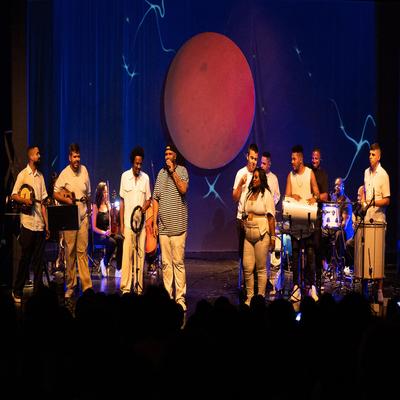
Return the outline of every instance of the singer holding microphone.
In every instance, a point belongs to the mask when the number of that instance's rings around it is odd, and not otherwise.
[[[386,215],[385,217],[386,208],[390,203],[390,184],[389,177],[387,173],[380,163],[381,155],[381,149],[378,143],[375,143],[370,146],[369,157],[370,167],[365,170],[364,176],[365,200],[363,203],[363,209],[366,210],[365,222],[370,223],[386,223]],[[378,303],[383,303],[383,279],[379,279],[378,298]]]
[[[178,151],[174,144],[170,143],[165,148],[165,166],[159,171],[154,188],[153,201],[153,233],[155,237],[159,235],[162,259],[162,267],[163,283],[170,297],[186,311],[187,307],[185,298],[186,294],[186,277],[184,261],[188,222],[188,205],[186,197],[189,183],[189,176],[186,168],[177,163]]]

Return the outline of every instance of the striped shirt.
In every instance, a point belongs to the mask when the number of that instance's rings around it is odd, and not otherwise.
[[[154,188],[153,198],[159,202],[159,211],[158,215],[159,225],[159,235],[177,236],[187,231],[188,215],[188,207],[185,195],[180,194],[173,179],[164,168],[159,171]],[[189,183],[189,178],[188,173],[185,167],[178,165],[176,168],[176,172],[181,180]]]

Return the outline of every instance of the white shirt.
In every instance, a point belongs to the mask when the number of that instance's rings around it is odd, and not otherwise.
[[[55,184],[54,188],[54,192],[59,192],[63,188],[75,193],[76,200],[86,196],[90,199],[91,191],[90,181],[87,169],[84,165],[80,165],[80,166],[77,172],[74,172],[70,165],[66,166],[58,177]],[[78,209],[80,218],[80,221],[83,221],[87,215],[87,204],[83,202],[77,202]]]
[[[35,199],[42,201],[48,197],[47,191],[45,185],[44,179],[42,174],[37,170],[34,173],[28,164],[18,175],[13,189],[12,194],[17,194],[23,184],[28,184],[33,187],[35,195]],[[20,214],[20,221],[23,226],[27,229],[34,231],[43,231],[45,226],[41,209],[41,204],[37,202],[34,202],[33,207],[33,211],[32,215]]]
[[[380,200],[386,197],[390,197],[390,185],[389,176],[380,163],[379,163],[375,173],[372,173],[371,168],[366,168],[364,175],[364,182],[366,198],[366,202],[369,203],[375,194],[375,200]],[[386,222],[385,212],[387,207],[375,207],[371,206],[367,211],[367,213],[365,217],[365,221],[368,222],[372,219],[376,222]]]
[[[263,195],[260,192],[256,200],[252,201],[248,199],[248,190],[246,193],[245,199],[243,207],[247,214],[252,213],[259,215],[264,214],[266,218],[254,218],[252,221],[246,220],[245,225],[251,227],[257,226],[260,230],[260,234],[263,235],[269,231],[269,226],[267,216],[269,214],[273,217],[275,217],[275,208],[273,198],[271,193],[266,189]]]
[[[275,207],[276,205],[279,201],[280,197],[280,192],[278,179],[276,175],[270,171],[267,175],[268,184],[271,190],[271,191],[273,198]]]
[[[248,171],[247,165],[238,171],[235,178],[233,189],[234,190],[237,188],[242,177],[247,174],[247,178],[246,182],[242,187],[242,192],[238,203],[237,214],[237,219],[242,219],[242,217],[243,205],[246,193],[247,193],[248,187],[251,181],[253,176],[253,172]]]
[[[120,197],[124,199],[124,223],[125,227],[130,227],[131,214],[136,206],[143,206],[146,200],[149,200],[151,196],[149,176],[141,170],[137,179],[135,177],[131,168],[123,173],[121,177],[120,191],[119,193]]]

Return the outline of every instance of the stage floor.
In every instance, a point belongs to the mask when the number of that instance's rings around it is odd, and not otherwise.
[[[211,302],[221,296],[227,297],[232,304],[238,305],[243,297],[243,292],[240,288],[238,275],[239,271],[239,264],[237,260],[229,259],[218,259],[214,260],[195,258],[187,258],[185,263],[187,280],[187,315],[192,314],[199,300],[205,299]],[[350,291],[361,291],[360,282],[356,279],[336,277],[324,274],[323,284],[324,292],[330,293],[338,300]],[[108,294],[119,293],[120,278],[115,278],[113,266],[109,268],[109,277],[101,277],[100,271],[91,266],[93,287],[96,292],[100,291]],[[384,281],[384,295],[386,299],[400,295],[399,282],[396,271],[386,270],[386,277]],[[64,304],[64,274],[60,271],[55,271],[50,269],[50,279],[52,287],[56,289],[59,296],[60,304]],[[161,268],[157,268],[155,272],[150,272],[145,264],[144,279],[144,290],[151,284],[162,284]],[[292,285],[292,273],[282,268],[283,278],[283,288],[279,296],[289,298]],[[369,291],[371,303],[375,303],[377,287],[371,282]],[[68,306],[73,309],[80,292],[77,292]],[[32,288],[26,286],[24,296],[25,300],[30,296]],[[275,297],[268,296],[269,285],[267,291],[266,301],[272,301]]]

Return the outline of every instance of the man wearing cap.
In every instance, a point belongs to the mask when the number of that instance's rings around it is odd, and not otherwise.
[[[164,285],[170,296],[173,299],[186,311],[186,304],[185,300],[186,290],[186,280],[184,260],[188,218],[188,207],[186,197],[186,193],[188,189],[189,177],[186,168],[177,164],[177,148],[172,144],[168,144],[165,149],[165,165],[159,172],[156,181],[153,196],[153,234],[159,237],[162,256],[163,274],[163,279]]]

